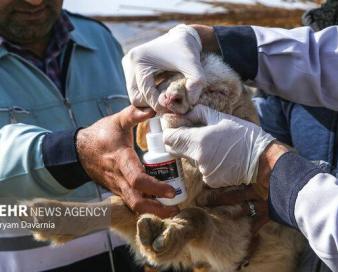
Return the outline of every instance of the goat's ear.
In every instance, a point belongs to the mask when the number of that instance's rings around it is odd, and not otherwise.
[[[137,125],[136,136],[136,142],[140,149],[145,152],[146,151],[148,150],[146,139],[146,135],[149,131],[149,121],[147,120],[143,122],[142,122]]]

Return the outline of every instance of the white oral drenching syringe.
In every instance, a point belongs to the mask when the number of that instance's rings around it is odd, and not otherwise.
[[[157,116],[149,120],[150,132],[146,136],[147,144],[148,148],[148,152],[144,154],[143,158],[145,167],[147,174],[154,177],[160,181],[164,182],[168,184],[174,188],[176,192],[176,196],[172,199],[166,198],[156,198],[163,204],[169,206],[176,205],[183,202],[187,197],[186,189],[184,183],[182,172],[182,168],[180,159],[177,159],[171,155],[165,150],[165,146],[163,140],[163,136],[161,124],[160,117]]]

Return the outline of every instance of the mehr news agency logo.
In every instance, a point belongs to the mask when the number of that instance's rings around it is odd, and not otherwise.
[[[97,217],[106,216],[108,208],[106,207],[84,207],[80,206],[72,207],[63,207],[59,206],[53,207],[29,207],[23,204],[4,204],[6,205],[0,204],[0,230],[19,229],[28,229],[32,230],[41,229],[55,229],[55,224],[52,220],[53,218],[62,217]],[[42,218],[46,216],[46,219],[52,219],[45,222],[36,222],[36,220],[25,220],[25,218]],[[20,218],[20,222],[2,222],[7,218],[14,218]]]

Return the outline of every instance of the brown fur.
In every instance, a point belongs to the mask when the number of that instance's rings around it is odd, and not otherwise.
[[[76,218],[58,219],[57,230],[43,230],[35,232],[35,239],[40,240],[51,240],[55,243],[62,243],[66,241],[93,231],[109,227],[123,236],[131,246],[140,262],[147,262],[159,268],[175,267],[194,268],[198,271],[220,272],[235,271],[247,256],[251,238],[251,217],[237,217],[241,210],[239,206],[224,206],[212,208],[198,207],[196,203],[197,198],[206,197],[206,187],[198,170],[186,160],[182,159],[185,182],[188,194],[188,199],[180,205],[181,212],[173,218],[161,219],[154,215],[146,214],[139,216],[132,213],[123,203],[120,197],[113,196],[103,202],[87,204],[81,203],[59,202],[48,200],[36,200],[27,204],[31,206],[51,205],[78,206],[95,205],[105,207],[109,210],[108,220],[104,218],[93,220],[86,218],[81,222]],[[213,55],[204,56],[202,62],[208,82],[200,98],[199,103],[209,106],[219,111],[235,115],[246,120],[257,123],[258,119],[252,102],[250,93],[243,87],[237,75],[217,57]],[[249,266],[241,268],[243,272],[263,271],[286,272],[296,271],[297,258],[303,247],[303,238],[298,232],[269,221],[259,232],[259,242],[251,258]],[[159,88],[162,92],[160,102],[166,104],[173,112],[184,113],[189,110],[190,106],[184,85],[186,80],[180,75],[175,74],[167,79],[162,78]],[[192,126],[176,115],[167,113],[164,117],[166,127]],[[138,128],[137,142],[144,149],[146,148],[145,137],[147,130],[147,124],[143,123]],[[38,221],[47,220],[46,218],[34,218]],[[68,235],[65,231],[65,226],[68,230]]]

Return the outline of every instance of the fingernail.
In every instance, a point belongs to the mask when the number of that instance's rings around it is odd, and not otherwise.
[[[148,108],[146,109],[143,110],[143,109],[137,112],[138,116],[143,117],[147,117],[145,116],[152,117],[150,116],[155,115],[155,112],[151,109]]]
[[[164,195],[168,198],[174,198],[176,196],[176,192],[173,190],[169,191]]]
[[[142,110],[145,114],[154,113],[154,110],[151,108],[142,108]]]

